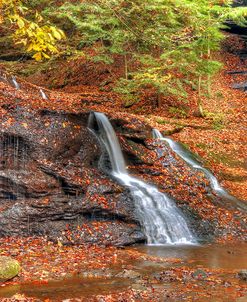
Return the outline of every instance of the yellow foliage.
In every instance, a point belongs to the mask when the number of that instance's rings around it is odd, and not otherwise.
[[[45,25],[42,24],[43,20],[42,16],[37,12],[35,14],[35,21],[31,21],[25,18],[25,13],[29,10],[21,4],[23,3],[19,0],[0,0],[0,24],[4,22],[10,22],[14,25],[15,30],[12,36],[16,44],[21,44],[25,47],[26,51],[32,53],[35,60],[40,61],[44,59],[49,59],[51,55],[58,53],[59,51],[56,45],[58,41],[65,38],[65,35],[63,31],[53,26],[45,24]]]
[[[134,76],[135,81],[136,80],[140,80],[144,79],[154,81],[158,81],[156,82],[160,81],[162,84],[162,82],[166,82],[170,80],[171,78],[171,74],[169,74],[161,76],[159,74],[146,72],[147,73],[137,74]]]

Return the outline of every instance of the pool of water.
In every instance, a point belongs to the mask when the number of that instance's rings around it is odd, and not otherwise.
[[[16,294],[23,294],[27,297],[34,297],[44,301],[49,298],[52,301],[62,301],[66,299],[72,299],[92,296],[93,295],[103,295],[109,293],[113,293],[122,290],[126,288],[130,285],[130,281],[125,279],[115,278],[110,279],[96,278],[70,278],[70,279],[59,281],[52,281],[46,284],[26,284],[10,286],[5,287],[0,290],[0,302],[2,298],[11,297]]]
[[[161,246],[141,246],[137,247],[138,250],[150,255],[159,257],[170,258],[178,258],[182,260],[184,264],[195,267],[198,266],[202,266],[206,268],[218,269],[231,270],[236,270],[247,269],[247,243],[238,243],[236,244],[229,244],[225,245],[215,244],[203,245],[199,245]]]
[[[151,261],[134,261],[130,263],[131,269],[139,272],[144,275],[154,273],[171,266],[187,266],[196,268],[201,267],[215,269],[220,269],[232,271],[238,271],[243,269],[247,269],[247,244],[230,244],[226,245],[214,244],[209,245],[169,246],[139,246],[128,248],[137,250],[145,254],[157,257],[166,258],[178,258],[183,261],[176,264],[168,262],[160,265]],[[9,286],[0,288],[0,298],[11,297],[16,294],[24,294],[28,297],[34,297],[44,301],[49,298],[52,301],[62,301],[68,299],[72,299],[115,293],[113,292],[123,291],[133,284],[133,280],[125,278],[117,278],[115,277],[106,279],[102,278],[72,278],[60,281],[52,281],[47,284],[28,284]],[[240,302],[247,301],[247,297],[237,299]],[[119,266],[117,274],[124,269]],[[164,286],[170,287],[169,283]],[[224,299],[218,301],[225,301]]]

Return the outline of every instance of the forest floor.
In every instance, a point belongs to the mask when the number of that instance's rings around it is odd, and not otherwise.
[[[104,71],[94,85],[94,76],[88,79],[88,74],[79,72],[78,62],[72,63],[75,73],[74,78],[61,89],[49,89],[55,78],[57,83],[64,82],[65,71],[62,76],[57,74],[57,67],[43,75],[44,71],[28,77],[25,79],[17,77],[22,87],[22,91],[13,91],[12,87],[7,88],[0,83],[1,87],[6,95],[6,99],[1,99],[0,115],[8,114],[3,105],[12,106],[8,96],[14,96],[20,100],[18,104],[34,108],[76,112],[84,110],[93,110],[108,113],[128,120],[133,116],[166,134],[171,134],[172,138],[185,144],[191,151],[196,153],[202,158],[204,163],[217,177],[222,185],[233,195],[243,200],[247,200],[247,138],[246,134],[247,124],[247,94],[230,88],[234,82],[243,81],[241,77],[230,75],[228,71],[239,70],[246,70],[245,64],[235,55],[223,52],[219,54],[224,64],[222,71],[212,80],[211,97],[203,99],[203,106],[206,113],[206,118],[195,117],[197,94],[191,91],[187,104],[190,110],[186,115],[182,112],[171,110],[177,106],[169,99],[158,108],[151,98],[145,98],[128,109],[123,106],[123,100],[105,87],[103,92],[97,82],[105,80]],[[171,268],[165,272],[161,270],[150,276],[145,272],[138,277],[133,275],[129,279],[135,278],[135,284],[109,294],[97,295],[81,299],[68,300],[66,301],[160,301],[160,297],[166,297],[167,301],[235,301],[247,294],[246,284],[240,283],[234,270],[222,272],[222,270],[204,268],[199,272],[199,267],[193,268],[176,264],[181,263],[180,259],[167,259],[148,256],[132,249],[118,249],[113,247],[79,246],[74,247],[53,244],[45,239],[32,238],[6,239],[0,239],[0,255],[12,256],[21,262],[22,270],[21,275],[10,282],[1,285],[0,292],[11,285],[30,282],[44,284],[51,280],[61,279],[66,275],[91,278],[114,277],[121,271],[125,270],[127,274],[134,270],[136,264],[140,259],[161,265],[168,261]],[[36,301],[21,295],[15,295],[11,298],[0,298],[0,301]],[[9,71],[19,71],[22,63],[18,65],[3,64],[0,66]],[[43,85],[49,100],[42,100],[39,93],[39,85]],[[171,287],[160,287],[163,283],[172,284]],[[63,63],[64,69],[71,69],[69,65]],[[227,275],[227,279],[222,277],[223,273]],[[196,300],[195,293],[201,298]],[[217,296],[216,292],[220,293],[221,299]],[[51,301],[47,297],[46,302]]]

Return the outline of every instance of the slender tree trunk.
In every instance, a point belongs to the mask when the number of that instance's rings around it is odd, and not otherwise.
[[[198,93],[200,99],[201,97],[201,89],[202,77],[203,76],[199,75],[198,84]]]
[[[202,93],[201,89],[202,91],[201,85],[202,87],[202,77],[200,74],[198,81],[198,97],[197,104],[200,115],[201,116],[203,117],[204,115],[202,104],[201,97]]]
[[[125,77],[127,81],[128,79],[128,65],[127,56],[125,53],[124,57],[124,61],[125,71]]]
[[[211,94],[211,75],[208,75],[207,78],[207,90],[210,98]],[[211,52],[209,46],[208,48],[208,60],[212,59],[211,58]]]
[[[160,108],[161,108],[161,95],[162,94],[158,93],[157,98],[157,107]]]
[[[207,78],[207,91],[210,98],[211,95],[211,75],[208,75]],[[211,51],[209,43],[210,38],[208,33],[207,40],[207,48],[208,60],[211,60]],[[210,25],[211,21],[211,16],[209,11],[208,13],[208,26]]]

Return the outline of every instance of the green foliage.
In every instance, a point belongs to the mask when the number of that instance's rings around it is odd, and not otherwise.
[[[226,119],[224,114],[220,112],[213,112],[205,111],[205,118],[212,120],[212,124],[214,129],[217,130],[221,130],[225,127]]]
[[[215,97],[218,99],[224,99],[224,95],[221,91],[217,91],[215,94]]]
[[[181,108],[179,108],[171,106],[170,108],[169,106],[169,113],[178,118],[187,118],[188,116],[188,114],[185,109]]]
[[[210,77],[220,69],[221,64],[211,59],[211,52],[219,49],[220,43],[224,37],[220,30],[225,27],[224,21],[230,18],[240,24],[244,24],[247,10],[243,8],[231,8],[232,1],[224,0],[128,0],[86,0],[84,1],[66,2],[58,9],[47,9],[46,13],[68,21],[80,37],[80,47],[93,46],[96,50],[94,61],[101,61],[111,64],[114,60],[114,55],[122,56],[125,67],[125,76],[119,80],[116,90],[125,96],[127,106],[138,100],[146,88],[156,91],[157,97],[170,95],[174,95],[181,100],[186,100],[186,87],[198,88],[200,93],[205,89],[210,95]],[[129,64],[134,60],[136,64]]]
[[[146,88],[157,94],[157,103],[169,96],[174,96],[182,102],[187,102],[187,89],[199,90],[199,96],[211,93],[210,88],[211,78],[221,67],[220,63],[212,59],[211,51],[217,51],[224,36],[220,30],[225,27],[225,21],[231,19],[241,25],[246,23],[247,8],[231,7],[232,1],[228,0],[91,0],[58,1],[38,0],[26,1],[27,10],[19,0],[1,0],[10,5],[8,10],[5,14],[17,27],[14,37],[17,43],[22,43],[28,51],[33,52],[36,59],[41,59],[57,52],[56,42],[64,37],[63,32],[56,27],[62,28],[70,38],[68,50],[64,52],[71,55],[73,47],[75,52],[82,52],[88,60],[112,64],[118,60],[124,68],[124,73],[117,83],[115,90],[125,97],[127,107],[136,102],[145,94]],[[202,112],[202,105],[199,97],[198,106]],[[47,24],[48,19],[53,25]]]
[[[171,123],[170,122],[165,120],[161,118],[157,118],[156,121],[157,123],[162,125],[167,124]]]

